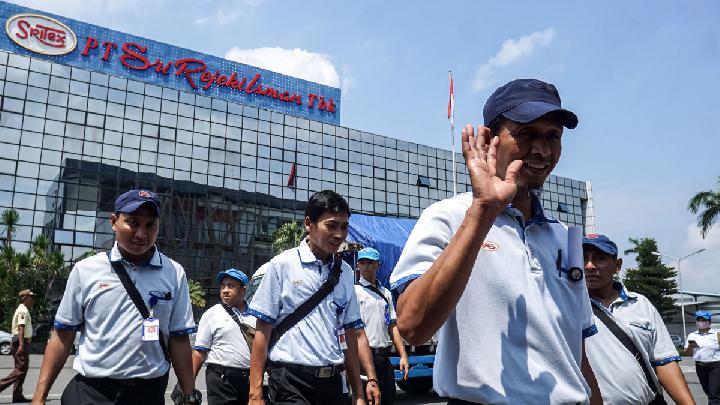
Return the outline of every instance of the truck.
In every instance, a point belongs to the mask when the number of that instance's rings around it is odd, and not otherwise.
[[[340,249],[341,257],[355,269],[357,251],[365,247],[372,247],[379,251],[381,264],[376,277],[384,287],[390,288],[389,278],[398,260],[406,242],[417,220],[412,219],[354,214],[350,218],[349,232],[346,241]],[[406,380],[398,367],[400,359],[394,348],[389,360],[395,369],[395,379],[398,386],[404,391],[412,393],[424,393],[429,391],[433,386],[432,377],[437,341],[435,336],[424,344],[416,346],[406,344],[405,348],[408,355],[410,369]],[[264,275],[264,271],[256,271],[252,276],[246,292],[246,298],[249,302],[257,289]],[[396,304],[397,297],[392,296]],[[356,280],[360,277],[356,274]]]

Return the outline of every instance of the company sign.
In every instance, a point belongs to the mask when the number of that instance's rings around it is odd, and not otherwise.
[[[57,20],[40,14],[22,13],[13,16],[7,19],[6,26],[6,32],[9,38],[17,44],[22,47],[33,52],[45,55],[63,55],[72,52],[76,47],[77,43],[77,39],[74,33],[68,26]]]
[[[6,21],[6,36],[0,36],[0,48],[13,52],[115,76],[119,76],[152,84],[280,112],[313,120],[339,125],[340,93],[338,89],[235,62],[69,19],[40,12],[5,2],[0,0],[0,17]]]

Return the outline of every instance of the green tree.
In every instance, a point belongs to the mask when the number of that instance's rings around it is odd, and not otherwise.
[[[272,253],[276,255],[288,249],[298,246],[302,240],[305,230],[298,222],[292,221],[283,224],[275,230],[272,236],[273,241],[272,246]]]
[[[688,209],[694,214],[700,213],[697,218],[697,226],[700,228],[702,237],[705,238],[705,237],[712,226],[720,216],[720,191],[709,190],[699,192],[692,197],[688,204]],[[718,176],[717,183],[718,188],[720,188],[720,176]]]
[[[11,246],[12,241],[14,236],[17,231],[17,227],[19,222],[20,217],[18,211],[11,209],[5,209],[0,216],[0,223],[5,229],[5,246]]]
[[[15,250],[10,244],[19,224],[19,216],[15,210],[5,210],[0,217],[0,221],[5,226],[6,242],[0,249],[0,329],[9,330],[13,314],[18,304],[18,294],[21,290],[30,289],[36,293],[36,303],[30,311],[36,324],[48,319],[48,305],[46,294],[49,282],[52,278],[67,276],[68,269],[65,265],[64,257],[61,252],[51,250],[50,239],[44,235],[39,235],[32,241],[28,250],[23,252]]]
[[[188,278],[188,283],[190,299],[192,305],[198,308],[202,308],[206,306],[205,291],[200,283]]]
[[[624,281],[625,286],[631,291],[644,295],[655,307],[664,318],[668,317],[670,313],[678,309],[671,295],[678,293],[675,280],[677,273],[674,268],[665,266],[661,261],[660,257],[652,253],[658,251],[657,241],[652,238],[642,238],[638,239],[630,238],[629,240],[633,247],[625,251],[624,255],[635,254],[636,258],[637,268],[630,268],[626,270]]]

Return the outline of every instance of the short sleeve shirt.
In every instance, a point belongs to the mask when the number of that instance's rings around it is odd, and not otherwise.
[[[181,265],[159,252],[157,248],[148,263],[138,266],[125,261],[118,250],[116,244],[110,252],[98,254],[78,262],[70,273],[64,294],[55,318],[54,327],[58,329],[82,330],[78,353],[74,362],[74,369],[86,377],[106,377],[119,379],[160,377],[168,371],[170,365],[165,359],[160,345],[157,341],[143,342],[141,328],[143,319],[121,283],[110,261],[122,263],[148,308],[150,308],[151,296],[160,297],[152,308],[153,316],[159,320],[160,328],[165,337],[187,335],[195,331],[186,276]]]
[[[207,352],[207,363],[222,365],[226,367],[245,368],[250,368],[250,349],[239,326],[221,304],[217,304],[204,313],[199,322],[194,348],[199,351]],[[254,328],[256,319],[245,312],[241,312],[234,308],[240,322]]]
[[[396,315],[390,291],[378,283],[374,286],[383,294],[383,298],[375,292],[366,287],[371,284],[366,280],[361,277],[358,285],[355,285],[355,291],[360,307],[360,311],[363,322],[365,325],[365,331],[371,348],[384,348],[392,344],[391,338],[389,334],[389,326],[396,323]]]
[[[693,352],[693,358],[695,361],[706,362],[713,362],[720,361],[720,346],[718,342],[718,335],[720,329],[710,328],[708,332],[703,333],[696,331],[689,334],[686,340],[685,348],[689,347],[689,341],[694,340],[698,346]]]
[[[580,368],[583,339],[596,332],[585,282],[571,280],[557,267],[558,256],[562,268],[568,268],[568,232],[564,225],[544,215],[538,199],[533,197],[533,216],[526,224],[521,212],[510,205],[500,213],[488,233],[478,254],[465,290],[455,308],[438,332],[438,347],[433,370],[434,389],[442,396],[474,402],[500,404],[535,403],[588,403],[590,390],[583,377]],[[472,195],[466,193],[436,203],[424,210],[407,241],[402,254],[391,276],[391,288],[401,293],[409,282],[423,275],[438,258],[458,230],[472,201]]]
[[[640,404],[649,403],[655,396],[646,381],[643,370],[633,356],[600,320],[595,320],[598,331],[596,335],[586,340],[586,353],[590,364],[598,381],[605,403],[614,404]],[[619,292],[619,297],[605,311],[615,322],[633,341],[640,352],[649,370],[654,370],[655,367],[681,360],[659,313],[646,297],[640,294],[628,291],[618,282],[614,286]],[[656,387],[659,387],[655,371],[651,372]]]
[[[323,366],[340,364],[345,360],[337,335],[345,329],[363,327],[354,287],[354,274],[348,263],[342,262],[340,281],[333,290],[317,307],[284,334],[270,351],[268,357],[269,361],[291,363],[312,366]],[[333,264],[332,260],[325,264],[314,256],[305,240],[298,247],[288,250],[276,256],[263,266],[267,270],[252,300],[247,313],[275,326],[315,293],[326,280]]]
[[[13,336],[19,336],[19,330],[18,326],[22,325],[24,328],[24,339],[31,339],[33,334],[32,326],[32,322],[30,313],[28,309],[24,304],[20,304],[15,311],[12,319],[11,332]]]

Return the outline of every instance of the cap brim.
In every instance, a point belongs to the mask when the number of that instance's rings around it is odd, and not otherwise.
[[[159,207],[152,201],[137,201],[128,204],[118,210],[118,212],[127,213],[133,213],[144,204],[148,204],[153,207],[158,217],[160,213]]]
[[[612,248],[612,247],[605,244],[589,242],[583,242],[582,245],[585,246],[591,246],[598,249],[604,253],[613,256],[617,256],[618,252]]]
[[[578,119],[576,115],[570,111],[553,104],[540,101],[531,101],[522,103],[502,113],[503,116],[511,120],[522,123],[527,123],[537,119],[549,113],[554,113],[560,120],[563,126],[570,129],[574,129],[578,123]]]
[[[221,284],[223,279],[226,277],[229,277],[240,282],[244,285],[247,285],[247,281],[225,272],[220,272],[216,277],[218,284]]]

